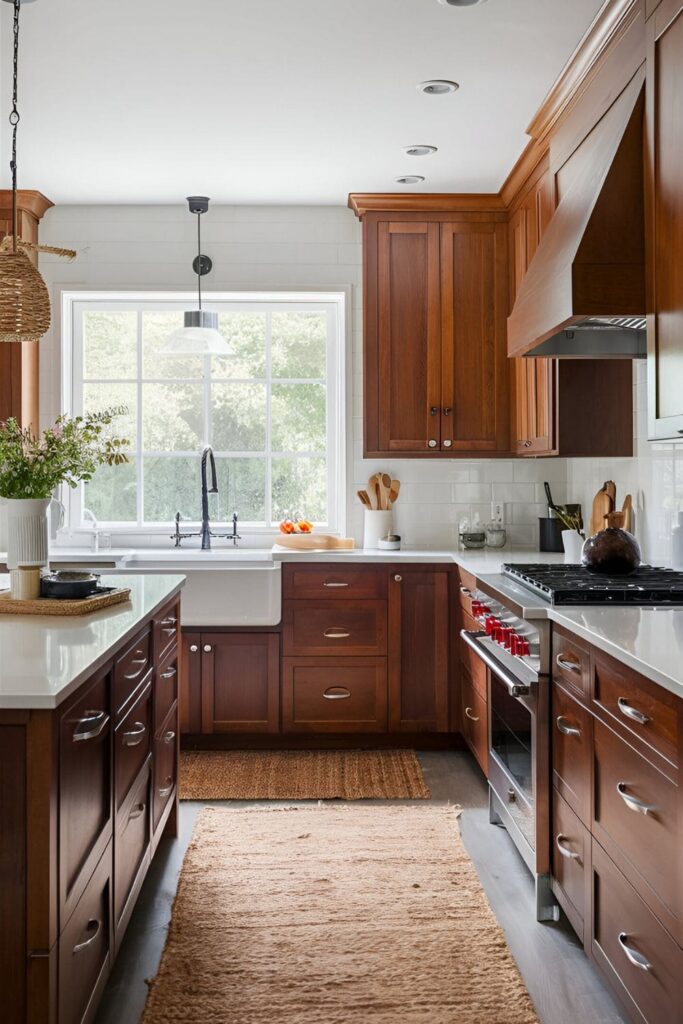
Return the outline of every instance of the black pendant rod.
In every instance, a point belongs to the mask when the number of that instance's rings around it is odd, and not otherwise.
[[[12,108],[9,118],[9,122],[12,128],[12,153],[10,165],[12,180],[12,214],[13,252],[17,252],[18,219],[17,214],[17,131],[20,118],[18,107],[18,67],[19,45],[19,17],[21,0],[14,0],[13,35],[13,81]]]

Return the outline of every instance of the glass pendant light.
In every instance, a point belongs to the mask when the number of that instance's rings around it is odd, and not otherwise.
[[[160,350],[161,354],[174,356],[179,355],[221,356],[232,355],[233,350],[218,329],[218,313],[202,309],[201,278],[213,268],[210,258],[201,254],[201,215],[208,210],[209,198],[201,196],[187,197],[190,212],[197,215],[197,232],[198,252],[192,266],[197,276],[198,296],[198,309],[184,312],[184,326],[173,332]]]

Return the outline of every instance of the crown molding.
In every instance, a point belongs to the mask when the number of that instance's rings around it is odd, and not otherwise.
[[[17,195],[17,207],[19,211],[28,213],[32,215],[39,221],[50,208],[54,206],[53,202],[45,197],[42,193],[36,190],[18,190]],[[0,190],[0,212],[4,212],[12,209],[12,191],[8,189]]]
[[[479,194],[473,193],[464,194],[452,193],[350,193],[348,197],[348,206],[361,220],[367,212],[415,212],[434,213],[490,211],[505,211],[505,205],[500,195],[496,193]]]

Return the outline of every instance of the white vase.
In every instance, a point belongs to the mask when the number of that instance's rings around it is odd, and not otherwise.
[[[364,536],[363,547],[366,549],[377,549],[379,540],[393,533],[393,514],[391,510],[371,510],[366,508],[364,518]]]
[[[7,521],[7,565],[10,570],[21,568],[39,568],[48,565],[48,519],[47,514],[51,499],[4,499],[4,505]]]
[[[580,564],[581,560],[582,552],[585,541],[583,537],[575,530],[562,530],[561,533],[565,556],[564,561],[573,564]]]

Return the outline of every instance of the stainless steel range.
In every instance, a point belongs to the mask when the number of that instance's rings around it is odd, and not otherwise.
[[[537,915],[539,920],[557,919],[559,912],[550,890],[550,695],[549,691],[550,625],[544,614],[551,605],[683,605],[683,573],[645,565],[628,577],[602,577],[574,564],[504,564],[502,575],[480,578],[478,591],[473,595],[472,612],[481,629],[460,631],[462,638],[489,668],[489,793],[490,821],[505,826],[536,881]]]

